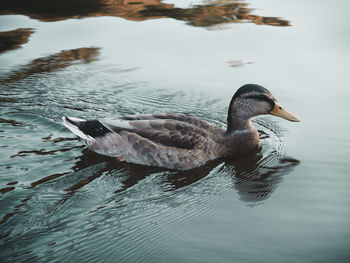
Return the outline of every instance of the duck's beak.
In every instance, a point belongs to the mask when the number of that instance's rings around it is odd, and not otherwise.
[[[275,104],[274,108],[268,113],[277,116],[278,116],[287,120],[295,122],[299,122],[302,120],[298,116],[290,112],[289,112],[282,107],[279,103],[275,102]]]

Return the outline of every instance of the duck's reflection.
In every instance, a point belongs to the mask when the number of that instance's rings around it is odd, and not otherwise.
[[[240,197],[240,200],[253,204],[258,204],[269,198],[276,188],[282,181],[284,176],[292,171],[300,162],[299,160],[276,153],[278,152],[273,152],[266,156],[263,155],[259,149],[255,152],[242,158],[228,162],[226,164],[222,169],[232,176],[233,185]]]
[[[283,179],[284,176],[289,173],[299,164],[299,160],[292,158],[273,152],[265,157],[260,148],[251,154],[235,160],[218,160],[210,162],[201,167],[186,171],[182,171],[178,172],[165,170],[160,168],[116,162],[113,158],[108,158],[87,150],[83,150],[83,155],[80,157],[72,168],[75,174],[79,174],[79,176],[72,176],[72,173],[67,172],[58,174],[50,175],[32,183],[28,189],[33,189],[33,191],[17,205],[13,211],[7,214],[0,220],[0,224],[6,223],[10,218],[20,211],[19,208],[27,203],[35,194],[36,190],[40,192],[40,188],[49,183],[63,185],[65,194],[51,205],[45,214],[53,213],[59,207],[75,195],[75,193],[83,188],[106,173],[112,174],[116,174],[121,177],[119,188],[113,192],[115,196],[106,201],[105,205],[100,206],[89,212],[94,212],[105,207],[108,203],[116,200],[126,194],[128,189],[136,185],[145,178],[155,173],[161,173],[162,180],[157,183],[166,185],[165,191],[174,191],[200,181],[211,173],[218,165],[222,165],[215,176],[229,176],[232,180],[233,189],[239,194],[239,199],[251,206],[260,204],[270,197],[273,192]]]
[[[126,171],[125,175],[122,182],[122,187],[117,190],[116,193],[122,192],[135,185],[147,176],[154,173],[164,172],[164,178],[163,182],[167,185],[167,191],[173,191],[192,184],[207,176],[214,168],[223,163],[218,172],[218,176],[224,175],[229,175],[233,183],[233,187],[239,195],[241,201],[247,202],[252,205],[261,203],[270,197],[273,192],[283,179],[284,176],[289,173],[299,164],[299,160],[285,156],[274,151],[265,157],[260,147],[257,150],[248,155],[238,159],[232,160],[216,160],[208,163],[201,167],[186,171],[174,172],[167,172],[164,169],[139,165],[123,163],[118,163],[113,160],[98,155],[92,152],[87,151],[76,164],[74,168],[76,170],[84,169],[99,162],[108,160],[108,164],[99,174],[111,169],[121,169]],[[82,182],[74,184],[79,188],[97,178],[96,174],[87,180],[86,177]],[[76,186],[70,189],[76,190]]]
[[[233,23],[251,22],[258,25],[283,26],[288,26],[290,21],[281,19],[277,17],[265,17],[251,14],[252,9],[248,8],[246,3],[242,1],[231,1],[225,0],[206,2],[201,5],[197,5],[186,8],[180,8],[176,7],[172,4],[164,3],[160,0],[88,0],[78,1],[64,0],[58,1],[36,0],[26,1],[28,0],[2,0],[0,3],[0,14],[22,14],[41,21],[49,22],[70,19],[105,16],[114,16],[135,21],[142,21],[150,19],[169,18],[185,21],[189,25],[201,27],[210,27],[222,24]]]

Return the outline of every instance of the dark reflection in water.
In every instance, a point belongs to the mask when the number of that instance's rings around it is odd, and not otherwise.
[[[225,165],[223,168],[227,173],[232,175],[233,184],[240,197],[240,200],[251,203],[249,205],[260,204],[270,196],[283,179],[283,176],[291,172],[293,168],[299,164],[299,160],[281,155],[275,152],[265,157],[259,151],[246,157],[235,160],[229,162],[229,165]]]
[[[167,185],[167,191],[173,191],[192,184],[207,176],[213,169],[223,162],[224,164],[217,173],[224,173],[232,177],[234,190],[238,192],[241,201],[252,203],[260,203],[269,198],[275,189],[282,180],[284,175],[288,174],[295,167],[299,164],[299,160],[281,155],[275,152],[265,157],[261,152],[261,148],[246,156],[233,160],[220,160],[212,161],[201,167],[186,171],[167,173],[162,182]],[[115,192],[117,193],[124,191],[133,186],[150,174],[164,171],[163,169],[123,163],[122,166],[128,172],[123,182],[123,186]],[[104,169],[120,169],[117,164],[114,162]],[[89,183],[85,179],[84,183]],[[93,157],[94,162],[97,160]],[[79,183],[75,185],[83,185]]]
[[[58,53],[45,57],[36,59],[30,62],[29,64],[21,66],[16,70],[8,74],[8,76],[0,78],[0,81],[5,83],[15,81],[21,80],[36,74],[44,73],[48,73],[54,71],[65,68],[77,62],[89,63],[96,60],[99,54],[99,48],[92,47],[88,48],[81,48],[69,50],[64,50]]]
[[[18,28],[20,29],[12,30],[13,31],[0,32],[0,53],[19,48],[24,44],[28,42],[30,35],[34,32],[33,29],[25,28]]]
[[[48,22],[77,18],[108,16],[115,16],[130,20],[141,21],[150,19],[171,18],[178,20],[186,21],[189,25],[201,27],[210,27],[228,23],[249,22],[259,25],[284,26],[289,26],[290,24],[288,20],[281,19],[277,17],[265,17],[251,14],[252,9],[247,8],[247,3],[240,1],[215,1],[201,5],[192,6],[188,8],[176,8],[173,4],[163,3],[159,0],[143,0],[139,1],[133,0],[85,0],[75,1],[67,0],[57,1],[35,0],[30,1],[22,0],[4,0],[0,2],[0,14],[22,14],[38,20]]]
[[[6,188],[1,188],[0,191],[1,194],[4,194],[15,189],[15,187],[4,187]]]

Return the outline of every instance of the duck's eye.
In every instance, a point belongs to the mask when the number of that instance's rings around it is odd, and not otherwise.
[[[280,111],[282,108],[280,105],[279,107]]]

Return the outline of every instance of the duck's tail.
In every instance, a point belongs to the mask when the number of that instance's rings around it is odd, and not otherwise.
[[[80,128],[82,126],[87,122],[86,120],[72,117],[62,117],[63,123],[64,126],[66,127],[72,132],[79,137],[85,140],[87,141],[85,142],[94,142],[95,140],[93,137],[83,132]]]

